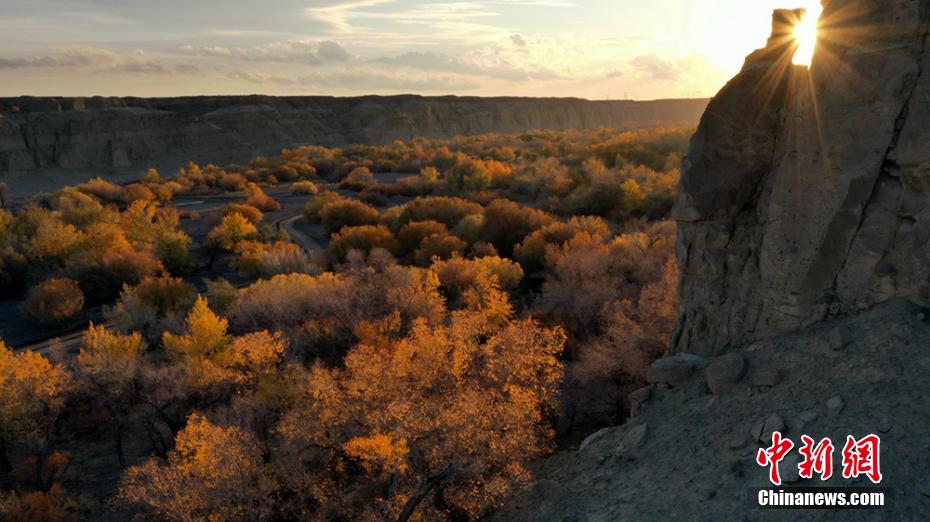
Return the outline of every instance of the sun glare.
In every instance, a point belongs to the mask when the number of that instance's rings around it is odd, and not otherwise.
[[[793,31],[798,44],[798,48],[794,56],[793,63],[797,65],[810,66],[816,46],[818,30],[818,22],[823,8],[819,7],[809,8]]]

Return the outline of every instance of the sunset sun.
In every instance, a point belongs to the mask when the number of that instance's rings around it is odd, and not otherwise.
[[[798,48],[793,61],[796,65],[810,66],[816,45],[818,30],[818,22],[821,14],[822,8],[818,6],[809,9],[794,30],[794,36],[798,44]]]

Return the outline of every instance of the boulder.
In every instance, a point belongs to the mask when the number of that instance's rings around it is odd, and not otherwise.
[[[757,386],[772,387],[778,385],[782,379],[781,374],[778,370],[771,368],[760,368],[753,371],[750,381],[753,386]]]
[[[616,453],[617,456],[626,457],[630,456],[633,451],[634,450],[644,445],[647,435],[648,428],[647,424],[643,423],[630,428],[624,436],[617,448]]]
[[[647,382],[654,384],[665,384],[675,386],[685,383],[691,376],[699,365],[699,359],[687,354],[678,354],[670,357],[666,357],[656,360],[647,370],[646,378]]]
[[[646,402],[649,401],[653,394],[654,386],[648,386],[639,389],[629,394],[628,398],[629,398],[631,412],[631,416],[635,416],[641,412]]]
[[[583,440],[578,449],[578,451],[583,451],[593,443],[602,438],[613,428],[605,427],[590,435]]]
[[[833,416],[837,415],[841,413],[844,407],[844,403],[843,399],[839,396],[834,396],[826,401],[826,408],[829,414]]]
[[[706,377],[708,386],[711,392],[715,394],[721,394],[730,390],[742,379],[746,372],[747,366],[746,358],[741,354],[735,352],[712,359],[707,366],[706,371]]]

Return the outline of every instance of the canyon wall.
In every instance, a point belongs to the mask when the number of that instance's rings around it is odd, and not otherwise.
[[[825,0],[818,47],[810,68],[791,65],[792,46],[779,31],[779,18],[790,17],[790,11],[776,12],[776,27],[768,48],[749,56],[742,72],[711,101],[691,145],[674,214],[679,224],[679,258],[682,269],[680,320],[676,341],[677,349],[707,355],[738,348],[759,339],[801,329],[831,316],[853,313],[900,296],[923,304],[927,302],[930,260],[930,60],[926,49],[930,23],[930,0]]]
[[[589,129],[601,127],[631,128],[660,125],[696,125],[708,100],[664,100],[647,102],[564,99],[429,97],[410,96],[343,98],[321,97],[220,96],[158,99],[125,98],[0,98],[0,177],[14,177],[36,171],[59,170],[97,171],[101,174],[146,168],[151,164],[174,168],[188,160],[221,163],[247,160],[259,154],[276,153],[282,148],[306,144],[337,145],[356,144],[387,144],[397,139],[438,138],[499,132],[519,132],[536,129]]]

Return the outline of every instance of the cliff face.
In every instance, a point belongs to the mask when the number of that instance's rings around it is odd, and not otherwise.
[[[797,444],[804,434],[834,441],[870,433],[881,435],[881,467],[887,470],[880,485],[894,494],[881,511],[793,511],[788,517],[815,520],[925,519],[930,503],[926,442],[930,437],[930,388],[925,383],[930,364],[930,309],[926,305],[930,249],[930,66],[925,46],[930,25],[930,0],[834,0],[825,2],[820,46],[810,70],[790,65],[794,44],[784,40],[783,26],[796,12],[776,11],[775,33],[768,47],[748,57],[744,70],[713,99],[693,140],[676,207],[682,275],[680,331],[676,341],[680,352],[655,362],[646,374],[651,385],[628,395],[634,416],[627,423],[591,434],[575,451],[562,451],[538,464],[531,486],[497,513],[492,520],[780,520],[786,517],[759,509],[755,488],[771,488],[767,468],[756,464],[757,450],[770,445],[775,430]],[[836,473],[827,481],[801,478],[798,470],[800,455],[795,448],[780,465],[781,476],[789,487],[860,487],[870,483]]]
[[[146,167],[153,162],[197,160],[221,163],[246,160],[258,154],[277,152],[282,148],[304,144],[340,145],[351,144],[387,144],[397,139],[436,138],[496,132],[519,132],[535,129],[582,129],[647,125],[696,124],[707,100],[672,100],[649,102],[595,102],[577,99],[480,98],[399,96],[351,98],[245,96],[150,99],[124,98],[0,98],[0,177],[45,169],[80,169],[121,170]]]
[[[834,0],[825,2],[819,46],[810,69],[789,65],[793,48],[774,36],[768,48],[749,56],[743,71],[711,101],[692,143],[674,215],[679,223],[679,256],[683,274],[679,331],[676,342],[679,350],[710,355],[782,332],[798,330],[833,315],[853,313],[899,296],[926,303],[930,270],[930,57],[926,51],[930,20],[930,0]]]

